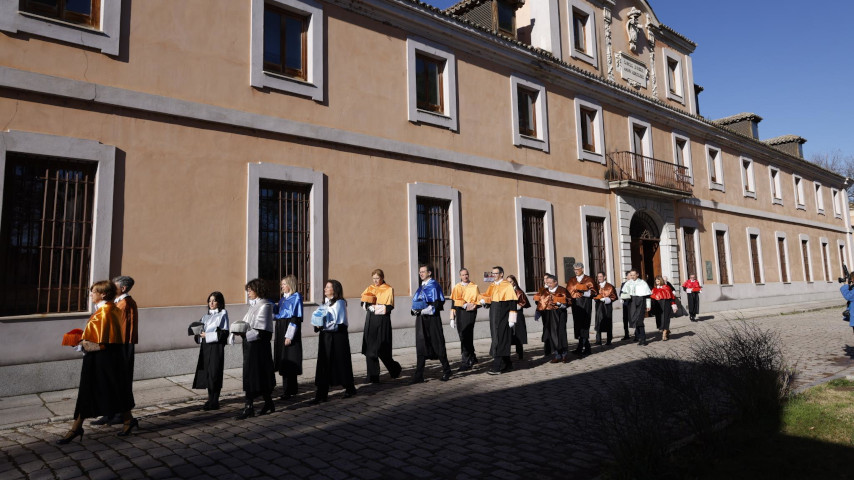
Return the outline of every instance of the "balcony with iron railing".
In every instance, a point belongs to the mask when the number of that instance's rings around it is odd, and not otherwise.
[[[692,187],[691,180],[687,167],[626,151],[606,153],[607,163],[606,178],[609,182],[611,190],[625,192],[645,196],[677,198],[692,197]]]

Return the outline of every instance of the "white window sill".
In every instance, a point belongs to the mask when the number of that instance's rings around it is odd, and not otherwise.
[[[416,109],[413,117],[410,121],[417,124],[425,124],[448,129],[453,131],[457,130],[457,126],[456,119],[441,113],[429,111],[428,110]]]
[[[588,161],[595,162],[603,164],[605,163],[605,158],[602,154],[595,152],[586,150],[582,150],[581,154],[581,158],[578,159],[584,161]]]
[[[778,205],[782,206],[783,204],[783,200],[780,198],[772,198],[772,205]]]
[[[841,214],[835,213],[834,214],[834,218],[839,219],[843,218],[842,217]]]
[[[819,209],[817,212],[819,215],[826,216],[825,211],[823,209]]]
[[[589,54],[585,52],[577,50],[573,46],[571,53],[572,58],[578,59],[583,61],[595,67],[598,66],[596,58]]]
[[[666,92],[666,95],[667,99],[673,100],[679,102],[679,103],[684,105],[684,96],[681,94],[672,92],[668,89]]]
[[[301,96],[308,97],[319,102],[323,100],[323,93],[320,87],[313,83],[300,79],[273,72],[263,71],[262,84],[255,87],[267,88],[288,93],[292,93]]]
[[[542,139],[521,134],[519,134],[518,139],[517,146],[522,146],[544,151],[548,152],[548,144]]]
[[[710,182],[710,190],[718,190],[723,192],[725,191],[724,186],[722,183]]]
[[[804,204],[798,204],[797,206],[796,204],[796,209],[799,210],[803,210],[805,211],[806,209]]]
[[[744,193],[744,197],[756,199],[756,192],[746,191]]]

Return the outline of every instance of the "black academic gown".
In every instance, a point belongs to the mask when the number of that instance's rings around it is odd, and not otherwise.
[[[636,328],[639,326],[643,327],[646,314],[646,299],[649,297],[643,296],[632,296],[628,302],[629,314],[629,323],[632,328]],[[625,302],[624,307],[625,309]]]
[[[548,324],[549,330],[548,334],[549,348],[546,350],[551,353],[565,353],[568,347],[567,328],[568,316],[567,309],[561,308],[551,310],[545,310],[541,311],[541,317],[544,323],[544,329]]]
[[[492,302],[489,306],[489,315],[491,335],[492,338],[490,350],[490,355],[494,357],[502,357],[509,356],[513,342],[513,336],[512,331],[509,325],[509,313],[516,310],[517,306],[517,300],[508,300],[506,301]]]
[[[424,315],[420,314],[416,315],[416,351],[417,355],[433,360],[447,357],[445,343],[445,339],[439,312],[443,310],[444,301],[437,301],[428,303],[435,309],[434,314],[428,315]]]
[[[392,326],[390,316],[393,306],[386,306],[386,314],[380,315],[367,311],[365,321],[361,353],[368,357],[378,357],[381,352],[392,352]]]
[[[224,350],[229,334],[229,330],[217,329],[217,342],[213,343],[208,343],[198,335],[195,340],[201,344],[192,389],[207,389],[218,391],[222,390],[224,365]]]
[[[85,353],[82,364],[80,381],[77,400],[73,418],[89,418],[129,411],[135,406],[132,390],[131,382],[127,381],[128,374],[124,344],[106,344],[104,350]]]
[[[303,371],[302,367],[303,353],[301,338],[301,334],[303,319],[302,317],[293,317],[289,318],[279,318],[275,320],[275,336],[273,357],[275,361],[275,368],[279,375],[286,377],[290,375],[302,375]],[[296,327],[294,335],[289,346],[285,346],[286,333],[290,323],[294,323]]]
[[[574,338],[588,338],[590,330],[592,313],[592,299],[589,297],[581,297],[579,298],[572,299],[571,304],[572,314],[573,320]]]
[[[336,331],[321,330],[319,335],[315,385],[322,388],[340,385],[352,390],[354,384],[350,345],[347,325],[340,324]]]

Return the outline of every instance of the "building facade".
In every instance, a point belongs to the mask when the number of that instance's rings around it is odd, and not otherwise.
[[[713,121],[700,116],[691,55],[697,45],[661,22],[643,0],[467,0],[443,11],[414,0],[184,0],[60,2],[0,0],[0,221],[0,328],[14,342],[0,353],[0,380],[11,394],[75,386],[78,356],[59,346],[61,334],[84,323],[89,311],[87,288],[93,281],[123,274],[137,279],[132,293],[141,307],[137,379],[189,372],[195,367],[195,345],[182,332],[203,313],[207,294],[222,290],[234,320],[243,316],[246,280],[259,276],[272,280],[294,272],[308,303],[317,304],[326,278],[341,280],[348,298],[357,299],[374,268],[382,268],[398,296],[393,318],[399,346],[413,341],[407,296],[417,288],[417,264],[429,261],[448,292],[464,265],[477,278],[496,264],[517,275],[526,291],[536,290],[546,272],[557,273],[563,283],[575,260],[619,283],[625,271],[636,267],[646,279],[665,274],[675,286],[694,273],[704,285],[704,311],[836,297],[835,280],[851,261],[845,178],[803,160],[801,137],[758,138],[759,115],[747,113]],[[354,343],[363,323],[357,300],[349,302]]]

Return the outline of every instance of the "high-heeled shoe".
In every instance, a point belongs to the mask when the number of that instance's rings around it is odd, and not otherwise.
[[[254,407],[250,406],[245,406],[241,413],[235,418],[238,420],[243,420],[247,418],[253,417],[255,416],[255,412]]]
[[[58,445],[65,445],[69,443],[77,437],[79,436],[82,445],[82,441],[84,430],[81,425],[77,430],[70,430],[66,435],[66,436],[54,442]]]
[[[260,411],[258,415],[266,415],[266,414],[275,412],[275,406],[274,404],[271,400],[270,402],[265,402],[264,406],[263,407]]]
[[[123,430],[117,434],[117,436],[124,437],[129,436],[134,428],[139,428],[139,424],[138,420],[134,418],[127,424],[125,424]]]

